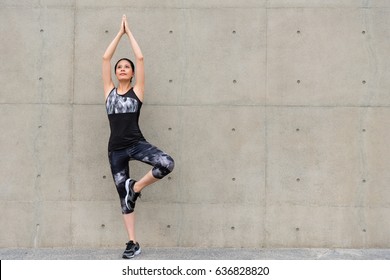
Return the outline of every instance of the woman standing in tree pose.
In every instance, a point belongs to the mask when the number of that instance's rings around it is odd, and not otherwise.
[[[108,145],[108,156],[111,168],[112,175],[119,195],[124,221],[130,242],[126,242],[126,248],[123,254],[123,258],[131,258],[141,253],[141,248],[135,237],[135,215],[134,210],[136,201],[140,194],[142,189],[161,179],[172,171],[174,167],[174,162],[171,157],[156,147],[146,141],[141,132],[138,122],[144,96],[144,84],[145,80],[143,55],[139,46],[130,30],[125,14],[121,22],[120,30],[108,47],[103,56],[102,73],[106,106],[111,132]],[[116,88],[113,82],[111,75],[111,60],[121,38],[126,34],[129,39],[130,44],[135,56],[136,68],[132,61],[126,58],[122,58],[116,63],[114,69],[119,84]],[[154,167],[138,181],[130,178],[129,173],[129,160],[139,160]],[[136,79],[134,86],[132,86],[132,80],[135,73]]]

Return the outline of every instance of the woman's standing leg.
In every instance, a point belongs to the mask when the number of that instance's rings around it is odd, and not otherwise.
[[[113,177],[117,190],[120,200],[124,222],[130,242],[126,243],[126,249],[123,254],[123,258],[131,258],[140,253],[141,251],[139,244],[136,242],[135,229],[135,216],[134,209],[130,207],[128,201],[126,201],[128,194],[128,188],[130,183],[129,172],[129,167],[128,163],[130,158],[126,150],[119,151],[109,152],[109,160]]]
[[[138,145],[127,151],[132,158],[153,166],[153,168],[138,181],[128,178],[125,183],[126,196],[124,200],[127,208],[130,205],[132,213],[123,215],[129,238],[126,249],[123,255],[124,258],[131,258],[140,253],[141,251],[139,244],[136,242],[135,231],[135,212],[133,212],[137,198],[142,190],[142,189],[156,182],[172,172],[174,165],[174,159],[156,147],[143,140],[137,144]]]
[[[132,242],[136,243],[135,224],[136,220],[135,212],[133,212],[129,214],[123,214],[124,223],[128,234],[129,240],[130,241],[134,241]]]

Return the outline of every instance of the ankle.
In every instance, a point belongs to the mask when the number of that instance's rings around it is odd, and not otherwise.
[[[137,182],[135,183],[133,188],[136,193],[137,193],[141,192],[142,188],[139,183],[140,182]]]

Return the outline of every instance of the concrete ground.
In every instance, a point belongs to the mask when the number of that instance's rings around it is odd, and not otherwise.
[[[289,249],[247,249],[225,248],[142,248],[142,253],[135,259],[144,260],[211,260],[254,260],[258,259],[263,260],[390,260],[390,249]],[[3,260],[116,260],[121,259],[121,254],[124,248],[100,248],[96,249],[88,248],[41,248],[37,249],[27,248],[0,248],[0,259]]]

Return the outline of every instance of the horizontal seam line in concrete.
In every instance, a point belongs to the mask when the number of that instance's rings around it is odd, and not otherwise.
[[[269,104],[268,105],[262,104],[169,104],[147,103],[143,103],[144,106],[150,106],[173,107],[259,107],[270,108],[274,107],[279,108],[279,107],[306,108],[390,108],[390,105],[281,105],[273,104],[275,105]],[[39,105],[68,106],[100,106],[104,107],[106,105],[103,103],[0,103],[0,107],[2,105],[18,106],[23,105],[33,105],[31,106]]]
[[[273,203],[268,203],[268,207],[284,205],[285,204],[294,206],[313,207],[343,208],[360,209],[358,208],[375,209],[389,209],[390,205],[380,205],[376,206],[362,205],[340,205],[318,204],[314,203],[310,204],[302,204],[291,202],[277,202]],[[210,201],[206,203],[204,202],[190,202],[170,201],[169,204],[200,205],[247,205],[254,206],[265,207],[265,205],[260,205],[257,203],[250,203],[246,202],[242,203],[239,202],[235,203],[227,201],[225,202],[214,202]],[[84,202],[88,203],[89,202],[93,203],[97,202],[98,203],[103,202],[112,203],[116,203],[116,200],[101,200],[97,199],[93,200],[84,200],[74,199],[72,200],[45,200],[45,202]],[[0,202],[12,203],[29,202],[33,203],[36,201],[24,200],[0,200]],[[146,201],[143,201],[139,201],[143,204],[153,204],[157,203],[164,204],[167,202],[163,201],[150,200]]]
[[[383,5],[373,6],[363,6],[365,5],[357,6],[302,6],[268,6],[264,5],[244,6],[225,6],[195,7],[183,7],[179,6],[163,7],[157,5],[155,6],[148,6],[120,5],[89,6],[87,5],[48,5],[23,5],[3,4],[2,7],[5,8],[28,9],[41,9],[39,8],[52,9],[65,8],[81,10],[97,10],[121,8],[160,10],[207,10],[238,9],[242,10],[246,9],[250,10],[255,9],[276,9],[274,10],[283,9],[310,9],[314,10],[323,9],[383,9],[390,8],[390,6]]]
[[[170,7],[148,6],[143,7],[141,6],[130,6],[132,5],[126,6],[127,5],[116,6],[77,6],[76,9],[85,9],[96,10],[109,8],[113,9],[114,8],[121,8],[144,9],[148,9],[153,10],[151,9],[162,10],[225,10],[223,9],[230,10],[234,10],[241,9],[239,10],[268,9],[276,9],[274,10],[283,9],[309,9],[313,10],[324,9],[377,9],[390,8],[390,6],[382,5],[384,6],[314,6],[284,6],[286,7],[278,6],[269,6],[271,7],[263,6],[221,6],[199,7],[176,7],[174,6]],[[72,7],[70,6],[63,6],[66,7]]]

